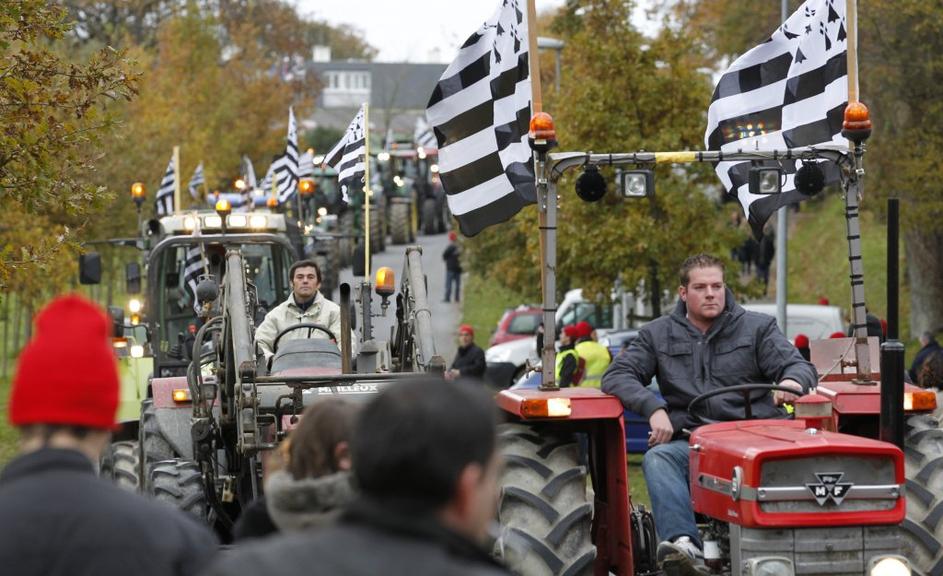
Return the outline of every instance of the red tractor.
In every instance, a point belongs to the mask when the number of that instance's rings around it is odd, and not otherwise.
[[[715,390],[695,398],[687,409],[705,423],[690,433],[690,489],[710,573],[740,576],[943,574],[941,471],[943,467],[943,434],[933,416],[937,403],[936,393],[904,384],[903,345],[893,340],[881,346],[879,366],[877,338],[866,338],[862,281],[852,283],[855,337],[813,343],[811,354],[819,376],[816,392],[796,401],[794,419],[753,419],[748,409],[740,422],[711,422],[703,413],[704,400],[719,394],[742,394],[748,407],[750,395],[767,394],[776,386],[752,385]],[[501,529],[494,549],[517,573],[531,575],[594,574],[673,574],[674,567],[656,565],[657,536],[651,514],[630,501],[621,400],[591,388],[558,388],[553,384],[552,342],[543,357],[544,375],[541,389],[500,391],[496,401],[510,421],[499,435],[506,461],[498,513]],[[567,168],[628,163],[636,169],[622,174],[622,194],[627,197],[644,195],[652,180],[646,170],[661,162],[732,160],[778,161],[770,170],[782,170],[783,161],[802,160],[804,166],[827,158],[839,165],[844,186],[852,279],[861,280],[857,203],[860,190],[862,137],[850,151],[831,147],[731,153],[706,152],[602,154],[572,153],[547,154],[554,138],[552,123],[531,122],[531,140],[537,155],[538,194],[545,212],[545,229],[553,230],[555,214],[556,182]],[[544,309],[553,314],[553,252],[545,259]],[[889,266],[890,293],[896,298],[896,266]],[[894,312],[892,338],[896,337],[896,299],[887,307]]]

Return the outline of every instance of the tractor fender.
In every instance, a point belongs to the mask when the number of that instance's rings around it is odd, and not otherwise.
[[[173,389],[188,388],[186,377],[177,376],[164,378],[153,378],[152,383],[153,403],[155,410],[155,417],[160,433],[172,447],[175,453],[191,458],[193,450],[192,445],[191,428],[192,402],[174,402],[173,397]]]

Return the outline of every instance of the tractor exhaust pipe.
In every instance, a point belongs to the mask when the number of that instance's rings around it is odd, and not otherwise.
[[[341,284],[339,288],[340,296],[341,346],[342,374],[351,374],[351,344],[350,311],[350,285],[346,282]]]
[[[904,428],[905,422],[904,401],[905,347],[898,339],[899,313],[899,198],[888,198],[887,244],[887,341],[881,345],[880,358],[881,390],[880,439],[904,449]]]

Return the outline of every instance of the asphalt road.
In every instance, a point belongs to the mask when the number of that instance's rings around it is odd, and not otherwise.
[[[429,236],[419,235],[416,242],[422,249],[422,264],[427,280],[435,340],[437,352],[445,358],[447,366],[451,364],[456,348],[456,333],[461,317],[461,303],[443,303],[445,284],[445,267],[442,254],[448,244],[447,234]],[[384,252],[374,254],[372,258],[372,273],[384,266],[392,268],[396,275],[397,288],[402,280],[405,266],[405,245],[393,245],[388,241]],[[374,318],[374,339],[379,340],[389,340],[395,312],[392,302],[385,317]],[[346,268],[340,272],[340,282],[351,283],[352,290],[364,277],[353,278],[351,268]],[[373,308],[375,313],[380,313],[380,298],[374,294],[373,299]],[[339,292],[335,291],[333,300],[339,303]]]

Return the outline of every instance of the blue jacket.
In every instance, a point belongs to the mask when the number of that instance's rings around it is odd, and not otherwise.
[[[621,399],[625,407],[648,418],[659,408],[667,409],[677,439],[683,428],[692,429],[697,423],[687,414],[687,405],[698,395],[717,388],[752,383],[777,383],[785,379],[792,379],[800,383],[806,391],[816,383],[816,373],[812,364],[805,360],[778,328],[774,318],[765,314],[747,311],[734,301],[732,292],[727,288],[725,308],[705,335],[687,320],[686,304],[680,300],[671,315],[659,318],[645,325],[627,349],[614,360],[602,378],[602,390]],[[743,399],[741,394],[726,394],[709,399],[700,414],[719,420],[738,420],[744,417]],[[771,394],[756,394],[752,406],[756,418],[778,417],[785,412],[773,404]],[[645,387],[656,376],[663,399]]]

